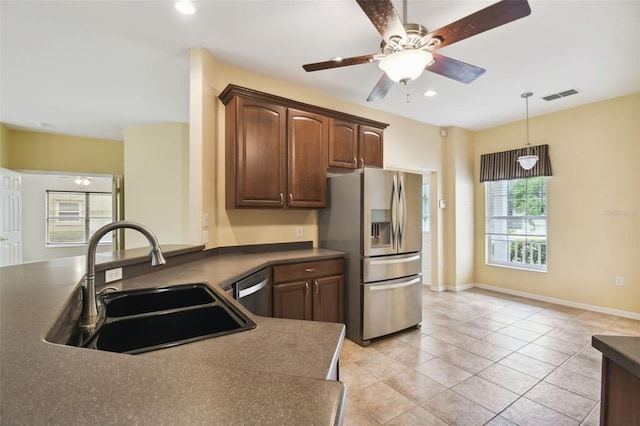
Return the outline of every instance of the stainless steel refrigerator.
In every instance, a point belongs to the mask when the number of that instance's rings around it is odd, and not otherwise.
[[[319,246],[346,252],[345,269],[345,316],[347,337],[365,347],[373,339],[420,324],[422,320],[422,280],[421,273],[422,227],[422,176],[418,174],[368,168],[356,172],[328,177],[328,207],[319,212]]]

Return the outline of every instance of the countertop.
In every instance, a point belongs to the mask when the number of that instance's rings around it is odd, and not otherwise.
[[[592,338],[592,346],[599,350],[604,355],[640,379],[640,337],[630,336],[593,335]]]
[[[341,324],[257,317],[240,307],[257,325],[256,329],[139,355],[117,354],[49,343],[44,339],[67,303],[73,299],[85,271],[85,256],[78,256],[50,261],[0,268],[0,421],[4,424],[201,424],[310,424],[327,425],[339,423],[344,408],[345,388],[341,382],[326,380],[339,355],[345,331]],[[308,249],[267,253],[217,255],[171,267],[171,260],[157,271],[122,281],[124,288],[140,288],[191,282],[205,282],[214,287],[226,288],[233,282],[272,264],[340,257],[343,253],[322,249]],[[98,261],[113,267],[126,260],[127,256],[98,255]],[[131,257],[139,256],[140,251],[131,250]]]

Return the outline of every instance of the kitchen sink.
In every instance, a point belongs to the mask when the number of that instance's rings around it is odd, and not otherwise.
[[[106,351],[133,354],[141,353],[253,329],[257,325],[224,298],[224,296],[202,283],[197,283],[149,289],[111,292],[99,297],[103,305],[104,316],[95,332],[86,340],[77,335],[71,338],[71,345]]]

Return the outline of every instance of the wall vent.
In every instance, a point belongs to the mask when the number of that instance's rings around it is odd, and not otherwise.
[[[580,93],[575,89],[570,89],[561,92],[542,97],[545,101],[550,101],[577,94],[578,93]]]

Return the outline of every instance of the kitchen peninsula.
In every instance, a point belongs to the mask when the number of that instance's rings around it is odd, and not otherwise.
[[[8,424],[273,424],[340,424],[344,412],[345,387],[341,382],[329,379],[337,373],[337,363],[345,331],[343,324],[259,317],[250,313],[234,301],[257,325],[256,329],[138,355],[129,355],[72,347],[48,342],[65,307],[78,301],[79,283],[84,274],[84,255],[50,261],[0,268],[0,419]],[[143,288],[194,282],[205,282],[224,291],[232,283],[255,271],[274,264],[336,258],[343,257],[341,252],[311,248],[254,253],[230,253],[205,256],[202,247],[173,246],[163,248],[168,265],[138,275],[143,263],[148,263],[148,249],[136,249],[98,255],[98,271],[124,265],[123,288]],[[129,279],[127,270],[139,271]]]

